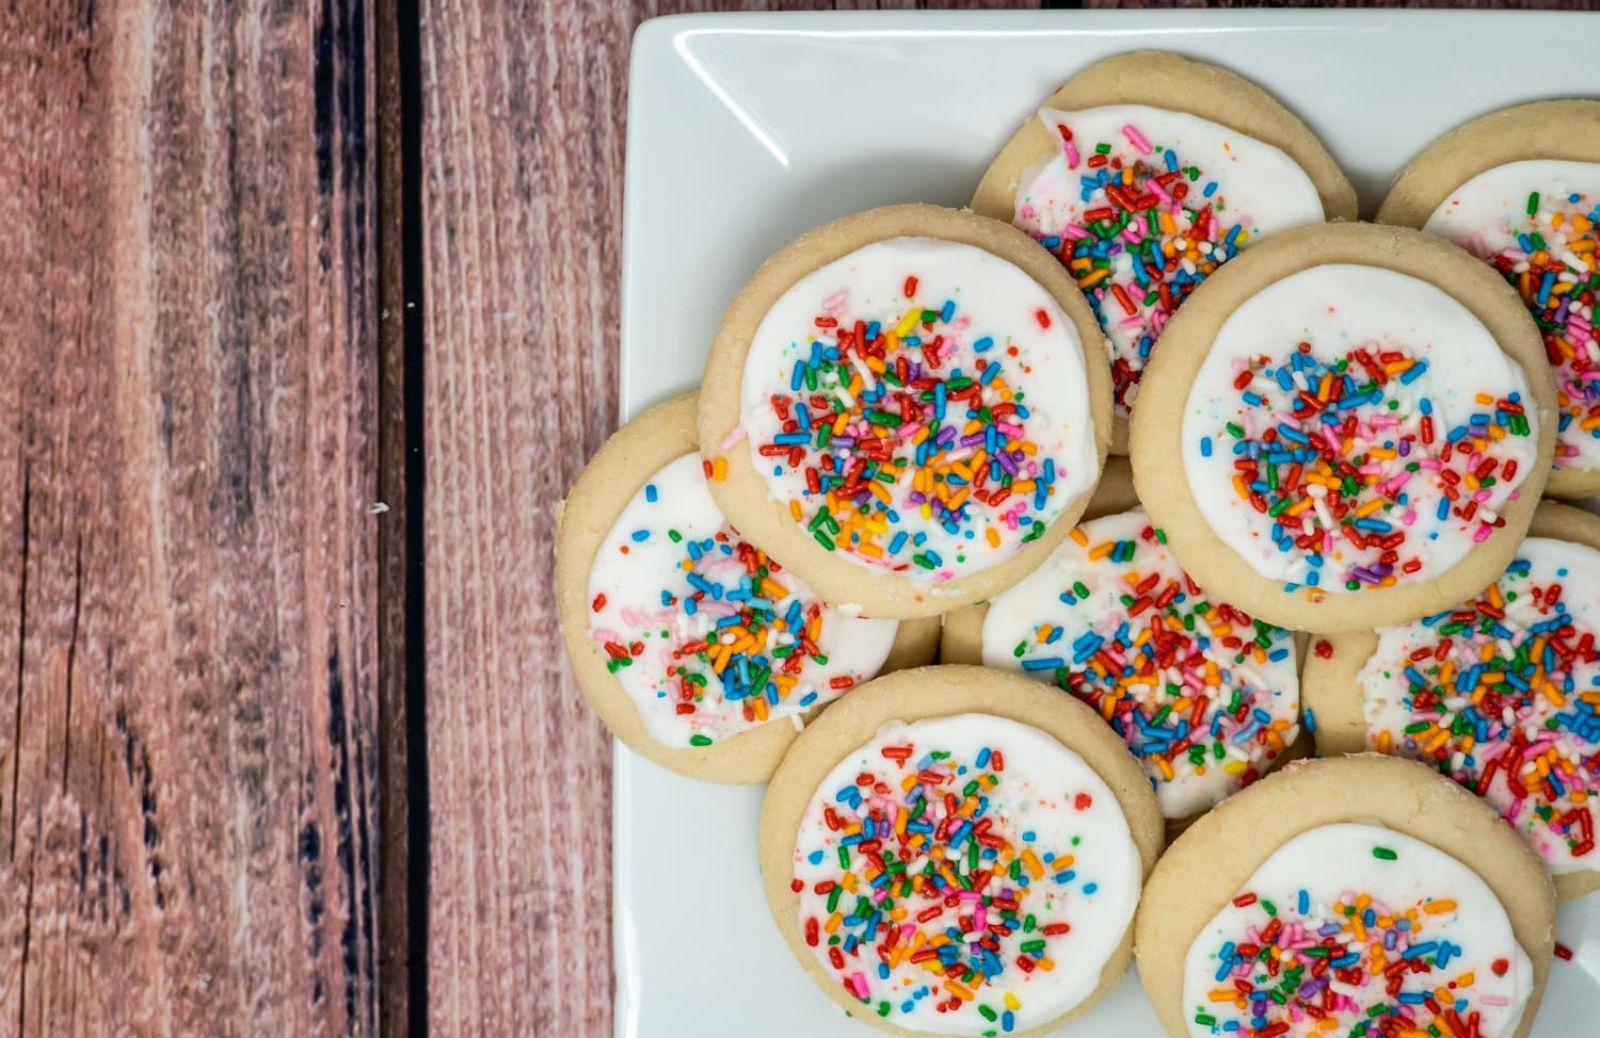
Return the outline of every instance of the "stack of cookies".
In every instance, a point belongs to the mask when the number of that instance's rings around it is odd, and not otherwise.
[[[564,635],[580,685],[613,732],[636,753],[705,781],[769,783],[758,843],[775,924],[820,989],[858,1017],[905,1034],[1037,1033],[1088,1010],[1138,958],[1144,988],[1172,1036],[1519,1038],[1531,1026],[1552,956],[1555,900],[1600,890],[1595,831],[1600,779],[1600,517],[1545,500],[1600,491],[1600,343],[1592,326],[1600,213],[1600,102],[1558,100],[1495,113],[1447,134],[1400,175],[1375,224],[1357,223],[1355,191],[1308,128],[1263,91],[1228,71],[1151,51],[1101,61],[1072,77],[993,159],[967,211],[910,203],[854,214],[809,231],[771,257],[729,304],[696,393],[660,404],[629,423],[597,454],[564,503],[557,550]]]

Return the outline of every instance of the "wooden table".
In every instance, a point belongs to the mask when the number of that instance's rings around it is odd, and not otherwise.
[[[614,424],[618,255],[628,39],[644,16],[723,4],[597,0],[328,0],[312,5],[23,0],[0,11],[0,914],[0,1035],[601,1034],[610,1031],[610,968],[608,876],[608,741],[562,663],[552,599],[552,507]]]

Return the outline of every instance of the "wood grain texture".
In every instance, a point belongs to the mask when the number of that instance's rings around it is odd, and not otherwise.
[[[413,966],[410,960],[412,942],[426,936],[412,928],[412,847],[426,847],[426,832],[412,840],[410,775],[416,764],[410,752],[407,702],[409,659],[407,574],[416,564],[408,542],[407,419],[405,403],[407,384],[405,326],[403,209],[416,187],[403,182],[400,19],[395,0],[377,3],[373,17],[376,118],[378,350],[376,405],[378,528],[377,614],[378,859],[378,919],[379,1034],[402,1038],[411,1032]]]
[[[375,576],[376,321],[370,17],[359,0],[296,5],[20,1],[0,11],[0,344],[0,1033],[19,1035],[373,1034],[377,1014]]]

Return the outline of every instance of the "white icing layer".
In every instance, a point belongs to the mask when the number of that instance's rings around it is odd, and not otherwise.
[[[1512,162],[1484,171],[1457,188],[1428,219],[1424,230],[1450,240],[1497,266],[1521,291],[1541,325],[1556,375],[1562,415],[1555,462],[1557,467],[1600,468],[1600,346],[1593,329],[1593,301],[1583,302],[1581,290],[1564,294],[1564,286],[1593,285],[1596,270],[1595,219],[1600,207],[1600,163],[1540,159]]]
[[[1138,509],[1082,523],[1083,542],[1069,536],[1038,571],[990,601],[982,632],[983,664],[1064,685],[1102,713],[1146,766],[1167,818],[1186,818],[1210,808],[1262,772],[1298,734],[1299,686],[1292,636],[1280,628],[1253,625],[1242,613],[1222,608],[1193,587],[1165,545],[1156,538],[1145,511]]]
[[[739,618],[750,600],[747,568],[739,552],[754,553],[729,527],[709,494],[699,454],[691,452],[667,464],[634,494],[599,548],[589,577],[590,637],[615,658],[625,649],[629,663],[613,666],[613,676],[633,700],[650,736],[664,745],[680,747],[707,740],[718,742],[767,720],[787,717],[837,698],[849,686],[834,688],[834,681],[855,683],[874,676],[887,658],[899,625],[893,621],[844,616],[825,606],[791,573],[772,570],[755,591],[756,607],[737,624],[718,626],[729,617]],[[730,655],[728,675],[763,660],[775,676],[756,690],[767,701],[759,716],[752,697],[727,698],[731,687],[711,658],[725,645]],[[795,639],[809,628],[817,653],[808,655]]]
[[[902,238],[872,243],[799,279],[770,307],[752,340],[742,377],[741,419],[754,465],[775,501],[797,503],[809,531],[861,566],[933,585],[989,568],[1013,556],[1025,540],[1036,536],[1099,477],[1083,350],[1071,321],[1049,293],[1022,270],[978,247],[930,238]],[[973,419],[978,404],[1000,415],[988,428]],[[857,477],[869,462],[881,478]]]
[[[1285,842],[1255,872],[1236,897],[1203,926],[1185,957],[1183,1004],[1189,1033],[1196,1038],[1235,1033],[1245,1035],[1287,1022],[1283,1038],[1323,1034],[1347,1035],[1365,1020],[1368,1034],[1380,1033],[1367,1011],[1382,1005],[1407,1023],[1398,1033],[1425,1033],[1442,1011],[1455,1011],[1463,1022],[1476,1013],[1483,1038],[1511,1038],[1533,986],[1532,963],[1517,941],[1506,911],[1487,884],[1467,865],[1419,840],[1379,825],[1347,823],[1316,827]],[[1249,989],[1283,990],[1288,1001],[1213,998],[1213,992],[1236,994],[1241,983]],[[1421,961],[1421,968],[1407,968],[1398,993],[1389,993],[1384,969],[1399,960]],[[1238,948],[1255,948],[1274,943],[1281,951],[1247,961]],[[1332,1027],[1304,1011],[1305,1003],[1332,1014],[1339,1024]],[[1321,943],[1331,949],[1327,955],[1304,955]],[[1293,967],[1301,969],[1298,983],[1286,978]],[[1332,1010],[1324,1004],[1323,987],[1331,991]],[[1332,965],[1318,975],[1319,958]],[[1280,968],[1269,974],[1267,960]],[[1272,939],[1263,932],[1276,926]]]
[[[888,1022],[916,1031],[969,1035],[1037,1027],[1072,1009],[1096,990],[1107,961],[1127,932],[1142,884],[1139,853],[1114,793],[1083,759],[1038,729],[992,715],[967,714],[886,726],[864,745],[844,756],[819,787],[800,826],[793,875],[803,883],[798,921],[821,968],[864,1002],[863,1012],[883,1011]],[[938,955],[963,963],[992,963],[995,974],[952,984]],[[873,884],[880,871],[872,856],[906,865],[892,874],[919,878]],[[829,908],[827,890],[847,874],[855,892]],[[944,805],[947,792],[959,806],[953,817]],[[902,765],[891,756],[902,747],[911,748]],[[840,868],[841,847],[851,862],[849,874]],[[842,821],[838,830],[828,827],[829,811]]]
[[[1380,631],[1376,648],[1358,675],[1370,747],[1441,764],[1448,774],[1483,795],[1534,846],[1553,873],[1600,870],[1594,812],[1600,793],[1600,664],[1592,642],[1600,629],[1600,553],[1585,545],[1530,536],[1492,592],[1451,612]],[[1406,731],[1424,721],[1432,724],[1425,731]]]
[[[1285,152],[1230,128],[1190,114],[1139,105],[1116,105],[1072,111],[1040,110],[1039,118],[1059,148],[1051,158],[1023,174],[1016,197],[1014,222],[1070,263],[1078,259],[1086,269],[1071,268],[1082,283],[1093,255],[1109,259],[1110,277],[1085,286],[1112,347],[1113,370],[1118,376],[1118,410],[1125,415],[1136,392],[1136,381],[1172,308],[1160,301],[1145,302],[1156,283],[1165,279],[1180,289],[1261,236],[1325,219],[1315,184]],[[1111,237],[1111,246],[1079,250],[1077,241],[1100,240],[1088,235],[1086,213],[1104,209],[1109,204],[1101,177],[1118,168],[1133,171],[1137,194],[1153,194],[1151,211],[1168,225],[1153,239],[1142,221]],[[1153,240],[1171,246],[1155,263],[1141,244]],[[1150,191],[1144,174],[1160,178],[1171,172],[1166,190]],[[1159,278],[1137,268],[1159,268],[1170,259],[1174,269]],[[1113,284],[1129,295],[1127,308],[1112,292]],[[1184,184],[1187,195],[1174,200],[1170,188]],[[1109,145],[1102,164],[1095,157],[1100,145]]]
[[[1434,461],[1452,430],[1495,408],[1479,401],[1479,394],[1531,402],[1526,374],[1500,348],[1490,332],[1463,305],[1430,283],[1383,268],[1330,263],[1291,274],[1246,300],[1223,322],[1187,396],[1182,421],[1182,456],[1190,489],[1211,531],[1263,578],[1294,584],[1317,583],[1331,593],[1347,592],[1352,568],[1373,562],[1377,554],[1353,552],[1338,523],[1319,507],[1306,518],[1327,532],[1316,563],[1297,545],[1285,551],[1280,523],[1237,492],[1235,463],[1242,441],[1226,428],[1229,422],[1243,426],[1244,440],[1259,442],[1287,418],[1298,393],[1318,390],[1300,378],[1287,390],[1260,372],[1262,357],[1275,368],[1288,361],[1301,343],[1309,343],[1309,357],[1327,365],[1345,361],[1354,349],[1405,356],[1427,365],[1418,376],[1388,378],[1381,403],[1352,407],[1358,421],[1386,423],[1363,438],[1364,457],[1385,456],[1356,474],[1365,498],[1378,496],[1371,485],[1401,488],[1384,495],[1395,503],[1374,520],[1384,524],[1383,536],[1404,532],[1400,561],[1419,560],[1414,569],[1393,568],[1393,584],[1430,580],[1460,562],[1524,479],[1537,455],[1537,413],[1527,407],[1528,433],[1494,441],[1492,456],[1516,461],[1515,477],[1466,491],[1477,504],[1466,520],[1452,508],[1443,519],[1437,512],[1443,492]],[[1247,367],[1258,372],[1244,391],[1257,394],[1267,403],[1249,406],[1233,383]],[[1338,428],[1317,420],[1311,430],[1338,440]],[[1352,361],[1352,394],[1369,376]],[[1420,446],[1412,453],[1396,455],[1401,439]],[[1466,466],[1465,452],[1453,450],[1456,468]]]

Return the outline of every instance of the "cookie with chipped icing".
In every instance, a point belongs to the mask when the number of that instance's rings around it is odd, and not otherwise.
[[[762,811],[760,850],[764,887],[775,921],[801,966],[826,994],[859,1019],[900,1034],[1038,1034],[1086,1011],[1119,981],[1131,958],[1131,928],[1141,885],[1164,845],[1159,807],[1138,765],[1086,706],[1018,676],[976,667],[940,666],[905,671],[876,680],[852,693],[801,734],[772,779]]]
[[[1299,726],[1298,648],[1295,633],[1264,623],[1206,595],[1179,567],[1136,499],[1126,459],[1111,459],[1085,519],[1034,574],[988,601],[947,615],[941,643],[941,661],[979,663],[1057,685],[1094,708],[1144,765],[1173,834],[1217,802],[1310,747]]]
[[[1074,74],[1011,138],[987,170],[973,198],[973,210],[1011,223],[1034,236],[1066,266],[1093,306],[1108,339],[1113,371],[1115,425],[1112,450],[1127,453],[1127,423],[1143,370],[1167,320],[1190,291],[1222,263],[1265,236],[1291,227],[1357,217],[1355,190],[1311,130],[1265,91],[1226,69],[1158,51],[1138,51],[1107,58]]]
[[[888,622],[830,608],[801,582],[732,530],[711,500],[695,437],[696,398],[690,393],[649,409],[622,428],[597,452],[563,504],[557,532],[557,581],[562,631],[579,685],[614,735],[642,756],[693,778],[749,784],[766,780],[808,716],[861,682],[893,669],[927,662],[937,649],[937,621]]]
[[[1600,822],[1600,606],[1600,517],[1546,501],[1536,512],[1527,537],[1503,575],[1480,594],[1436,615],[1377,631],[1315,637],[1303,677],[1303,700],[1319,753],[1332,754],[1372,750],[1422,760],[1485,798],[1530,844],[1552,872],[1558,893],[1566,900],[1600,889],[1600,853],[1595,844]]]
[[[1446,241],[1402,228],[1336,224],[1283,232],[1226,265],[1197,290],[1169,325],[1143,381],[1143,405],[1134,417],[1132,462],[1139,495],[1185,569],[1208,591],[1264,620],[1295,629],[1345,631],[1404,622],[1452,605],[1480,589],[1506,566],[1522,538],[1548,474],[1555,433],[1554,389],[1537,330],[1515,292],[1488,267]]]
[[[1539,325],[1556,379],[1559,431],[1547,494],[1576,499],[1600,490],[1600,340],[1593,329],[1595,296],[1600,293],[1600,268],[1595,250],[1600,219],[1600,100],[1570,99],[1524,104],[1479,117],[1447,133],[1424,149],[1399,175],[1378,212],[1378,221],[1419,228],[1452,241],[1490,264],[1515,287]]]
[[[730,521],[827,599],[891,619],[933,616],[993,593],[1029,573],[1075,522],[1099,477],[1109,438],[1110,381],[1094,316],[1060,266],[1026,235],[997,220],[927,205],[899,205],[846,216],[802,235],[767,261],[729,306],[706,362],[699,415],[700,452],[716,465],[711,492]]]
[[[1149,879],[1136,922],[1137,971],[1158,1016],[1171,1038],[1222,1038],[1233,1034],[1301,1038],[1319,1035],[1479,1034],[1496,1038],[1527,1038],[1551,967],[1556,896],[1538,858],[1483,802],[1419,763],[1371,754],[1296,762],[1220,804],[1175,840]]]

